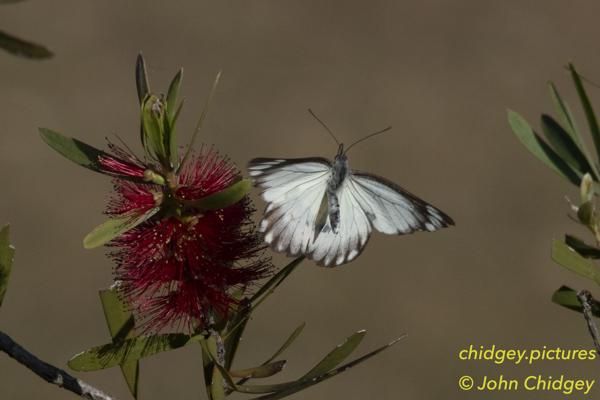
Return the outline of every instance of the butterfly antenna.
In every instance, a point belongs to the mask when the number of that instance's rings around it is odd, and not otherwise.
[[[333,133],[323,121],[309,108],[308,111],[326,130],[338,145],[340,145],[340,143],[337,139]]]
[[[389,126],[381,130],[370,134],[354,142],[350,145],[348,146],[344,152],[345,155],[354,145],[355,145],[368,139],[377,135],[382,134],[388,131],[393,127]]]

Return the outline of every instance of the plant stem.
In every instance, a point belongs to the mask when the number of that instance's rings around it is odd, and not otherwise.
[[[72,376],[63,370],[47,363],[41,360],[17,343],[10,337],[6,334],[0,331],[0,349],[18,362],[26,367],[46,381],[78,395],[84,398],[92,400],[115,400],[115,398],[94,387],[79,379]]]

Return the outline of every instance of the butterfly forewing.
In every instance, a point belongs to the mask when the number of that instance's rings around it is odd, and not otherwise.
[[[350,182],[349,188],[374,227],[379,231],[386,234],[406,234],[418,231],[433,231],[454,224],[453,220],[443,212],[393,183],[379,176],[358,171],[354,171],[348,178]]]
[[[249,173],[257,186],[263,189],[261,196],[268,204],[263,218],[260,224],[260,229],[264,234],[265,241],[276,251],[287,253],[294,256],[307,253],[309,244],[315,236],[315,225],[328,180],[331,173],[328,160],[321,158],[283,159],[272,159],[260,158],[252,160],[249,164]]]

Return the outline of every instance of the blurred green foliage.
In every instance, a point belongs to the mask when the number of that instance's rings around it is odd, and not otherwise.
[[[44,46],[27,40],[22,39],[13,35],[0,30],[0,48],[16,56],[33,59],[46,59],[52,57],[53,53]],[[0,5],[6,5],[20,2],[25,0],[0,0]]]
[[[587,130],[594,146],[593,153],[588,150],[583,132],[578,126],[569,106],[560,95],[556,87],[551,81],[548,85],[557,118],[545,114],[541,115],[541,127],[545,140],[538,134],[522,116],[513,110],[508,110],[508,121],[513,132],[523,145],[538,159],[566,180],[580,189],[580,197],[576,204],[569,204],[573,214],[572,219],[589,230],[592,237],[590,243],[570,234],[565,234],[564,240],[554,240],[552,244],[552,259],[558,264],[576,274],[600,284],[600,268],[596,260],[600,259],[600,215],[597,208],[597,198],[600,194],[600,129],[596,115],[584,84],[585,79],[578,73],[574,65],[570,63],[566,66],[578,95],[580,104],[587,121]],[[556,291],[552,297],[552,301],[562,306],[583,313],[583,307],[574,290],[563,286]],[[599,317],[598,310],[592,307],[592,312]]]

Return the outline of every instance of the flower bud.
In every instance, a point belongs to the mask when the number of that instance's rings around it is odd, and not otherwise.
[[[581,181],[580,187],[581,201],[582,204],[591,201],[593,197],[594,192],[593,187],[593,180],[590,174],[586,173],[583,177]]]

